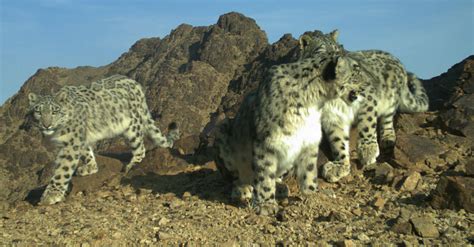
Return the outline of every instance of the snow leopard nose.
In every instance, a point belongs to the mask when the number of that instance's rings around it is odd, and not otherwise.
[[[50,118],[43,117],[42,120],[42,124],[45,129],[49,129],[52,125],[52,122]]]

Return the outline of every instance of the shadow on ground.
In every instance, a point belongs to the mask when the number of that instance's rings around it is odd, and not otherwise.
[[[130,185],[138,191],[141,189],[151,190],[155,194],[163,194],[172,193],[181,198],[185,192],[189,192],[192,196],[197,196],[201,199],[206,200],[221,202],[226,204],[230,203],[230,197],[231,183],[224,181],[218,171],[208,168],[203,168],[195,171],[185,171],[175,174],[170,174],[162,175],[151,172],[149,172],[144,175],[136,175],[130,178],[123,177],[121,181],[122,185]]]

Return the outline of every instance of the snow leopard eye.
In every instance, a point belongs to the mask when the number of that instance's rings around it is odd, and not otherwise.
[[[353,102],[353,101],[357,100],[357,95],[355,91],[353,90],[352,89],[349,93],[349,101]]]
[[[53,113],[58,113],[60,111],[60,107],[56,106],[55,105],[52,109]]]

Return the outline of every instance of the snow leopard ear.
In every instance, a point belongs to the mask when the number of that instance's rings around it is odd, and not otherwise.
[[[68,92],[64,91],[59,91],[55,96],[55,100],[59,101],[57,102],[62,102],[66,100],[68,97]]]
[[[334,29],[330,34],[331,38],[336,42],[338,42],[338,39],[339,33],[338,29]]]
[[[350,77],[352,72],[351,69],[351,67],[348,60],[344,57],[337,57],[335,72],[336,78],[339,81],[343,81]]]
[[[311,43],[309,42],[313,39],[308,35],[304,34],[301,37],[300,35],[299,41],[299,45],[301,50],[303,50]]]
[[[34,93],[29,93],[28,96],[28,98],[30,106],[31,106],[37,103],[38,99],[38,95],[37,95]]]
[[[323,79],[328,82],[334,81],[336,80],[341,82],[345,80],[351,74],[350,67],[347,60],[342,57],[335,57],[328,63],[327,64],[325,68],[323,69],[322,74]]]

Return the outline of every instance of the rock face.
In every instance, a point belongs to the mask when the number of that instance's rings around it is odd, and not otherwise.
[[[247,67],[256,59],[268,45],[266,34],[258,26],[254,20],[237,13],[229,13],[220,17],[217,24],[206,27],[195,27],[184,24],[179,26],[163,39],[157,38],[142,39],[133,45],[130,50],[113,63],[99,68],[81,67],[74,69],[53,68],[41,69],[26,82],[17,94],[8,100],[0,109],[0,121],[5,124],[0,125],[0,140],[1,150],[0,161],[1,199],[3,206],[24,199],[29,191],[46,183],[52,168],[54,147],[47,151],[41,144],[42,139],[37,130],[31,127],[25,119],[28,107],[27,94],[31,92],[46,94],[57,91],[63,85],[83,85],[112,74],[121,74],[129,76],[144,85],[150,110],[162,129],[166,131],[166,126],[171,122],[176,121],[182,131],[182,141],[177,143],[177,147],[186,153],[193,153],[198,146],[200,133],[211,120],[212,115],[217,111],[232,81],[239,81]],[[105,141],[100,146],[99,151],[116,147],[120,142]]]
[[[86,85],[96,80],[112,74],[122,74],[134,79],[144,86],[148,104],[154,118],[164,131],[170,122],[177,122],[182,132],[182,138],[175,144],[180,153],[163,149],[149,150],[146,158],[132,174],[148,174],[160,169],[173,170],[172,166],[187,166],[190,156],[212,145],[215,126],[224,117],[233,117],[245,95],[255,89],[263,79],[268,68],[276,64],[294,61],[297,55],[298,41],[288,34],[273,44],[269,44],[266,35],[253,20],[238,13],[229,13],[221,16],[215,25],[200,27],[182,24],[165,37],[139,40],[113,63],[98,68],[80,67],[74,69],[54,68],[41,69],[24,83],[20,91],[0,107],[0,132],[0,209],[4,209],[19,201],[23,201],[30,191],[46,184],[50,178],[54,159],[54,147],[50,146],[28,120],[27,113],[28,106],[27,97],[28,92],[48,94],[65,85]],[[451,159],[447,163],[455,165],[465,158],[446,154],[446,143],[461,143],[473,146],[473,82],[474,56],[470,56],[440,76],[424,82],[429,94],[433,109],[440,112],[431,114],[403,115],[398,118],[397,127],[398,142],[392,162],[377,170],[377,176],[383,177],[382,181],[391,181],[399,168],[415,171],[417,175],[411,187],[422,187],[426,170],[431,169],[424,164],[433,163],[441,169],[447,169],[444,159]],[[74,178],[72,193],[87,192],[105,183],[119,184],[122,176],[119,172],[121,156],[110,157],[109,153],[128,153],[128,148],[119,139],[101,142],[96,150],[101,156],[99,162],[103,171],[87,178]],[[433,126],[449,133],[449,140],[445,142],[446,135],[429,134]],[[380,209],[386,208],[381,202]]]
[[[426,82],[425,81],[430,97],[430,105],[433,110],[441,110],[442,112],[440,116],[445,125],[452,130],[469,138],[474,139],[474,54],[461,62],[455,65],[445,73]]]

